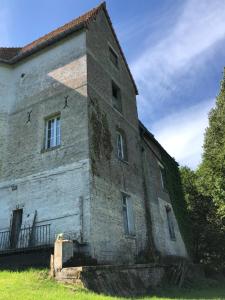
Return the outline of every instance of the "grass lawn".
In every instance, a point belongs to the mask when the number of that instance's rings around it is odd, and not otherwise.
[[[24,272],[16,272],[0,271],[0,300],[65,300],[74,300],[72,299],[81,300],[103,300],[124,299],[122,298],[109,297],[101,295],[97,295],[81,289],[71,286],[67,286],[59,284],[48,278],[48,274],[47,271],[41,271],[32,270]],[[221,287],[209,287],[193,290],[187,290],[183,289],[175,291],[176,290],[165,290],[161,292],[161,296],[153,296],[145,297],[144,300],[151,299],[225,299],[225,286]]]

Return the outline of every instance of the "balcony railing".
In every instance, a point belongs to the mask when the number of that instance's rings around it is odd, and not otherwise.
[[[31,248],[43,247],[47,247],[51,245],[51,243],[50,236],[51,238],[50,229],[50,224],[45,224],[47,225],[36,226],[24,228],[21,228],[19,232],[13,235],[11,231],[0,232],[0,252],[20,250]]]

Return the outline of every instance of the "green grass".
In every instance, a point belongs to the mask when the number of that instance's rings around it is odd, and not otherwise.
[[[109,297],[95,294],[74,286],[68,286],[57,283],[53,280],[48,278],[48,274],[47,271],[43,271],[29,270],[30,271],[18,272],[12,272],[4,271],[0,272],[0,300],[66,300],[107,300],[124,299],[122,298]],[[161,296],[144,297],[145,300],[150,299],[225,299],[225,285],[222,287],[212,287],[208,286],[204,288],[200,288],[193,290],[184,290],[186,289],[176,290],[168,289],[161,292]]]

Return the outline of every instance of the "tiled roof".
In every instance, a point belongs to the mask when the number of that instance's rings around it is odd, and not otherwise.
[[[61,34],[69,33],[75,29],[79,29],[77,27],[80,25],[84,25],[88,23],[92,18],[94,18],[102,7],[103,3],[97,7],[93,9],[81,16],[64,25],[49,33],[29,44],[22,48],[20,53],[24,53],[31,50],[36,47],[43,43],[50,42],[57,38],[61,36]]]
[[[6,62],[13,63],[18,61],[19,59],[31,54],[36,51],[51,44],[57,40],[65,36],[70,33],[75,31],[79,29],[88,23],[91,19],[95,17],[104,4],[103,2],[102,4],[79,17],[49,33],[25,46],[20,48],[0,48],[0,59],[2,59]],[[17,49],[14,52],[13,49]]]
[[[9,60],[11,59],[19,53],[22,48],[2,48],[1,46],[0,51],[0,58],[5,60]]]
[[[78,30],[87,26],[90,21],[94,19],[97,15],[99,11],[103,9],[105,13],[110,25],[112,29],[113,34],[117,42],[128,71],[135,88],[136,93],[138,94],[137,88],[131,73],[120,45],[114,30],[108,13],[106,9],[106,3],[104,2],[100,4],[100,5],[81,16],[62,26],[27,45],[23,47],[19,48],[0,48],[0,61],[9,64],[13,64],[30,55],[58,41],[64,37]]]

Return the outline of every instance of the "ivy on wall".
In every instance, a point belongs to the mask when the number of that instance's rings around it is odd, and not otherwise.
[[[184,197],[180,174],[179,170],[178,165],[175,160],[168,155],[162,148],[161,151],[161,156],[163,164],[165,168],[166,176],[166,187],[169,193],[174,212],[179,226],[180,231],[189,254],[191,257],[191,252],[192,234],[191,234],[189,218],[188,216],[186,203]]]

